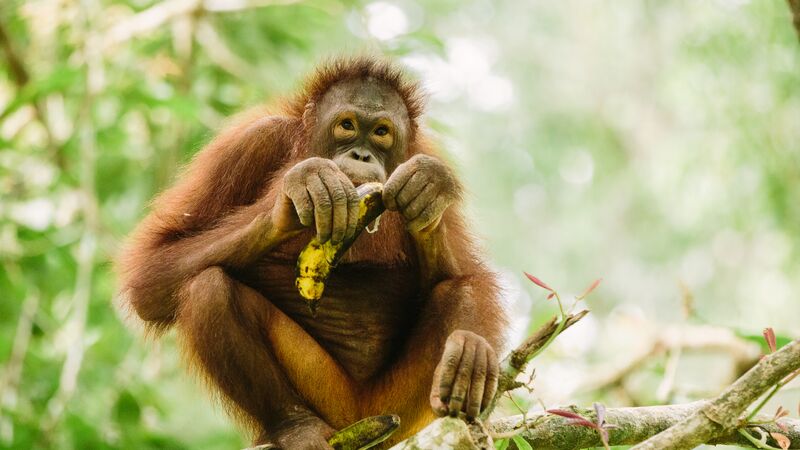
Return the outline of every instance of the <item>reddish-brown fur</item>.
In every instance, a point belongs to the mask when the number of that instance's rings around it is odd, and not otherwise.
[[[455,329],[474,331],[499,349],[505,319],[498,303],[499,292],[494,274],[488,269],[465,224],[458,203],[447,208],[438,231],[423,243],[411,238],[397,212],[385,212],[378,234],[362,233],[332,277],[331,300],[323,298],[319,314],[329,311],[328,321],[306,317],[291,300],[291,271],[300,248],[311,238],[311,231],[298,232],[264,255],[242,239],[275,204],[284,171],[313,154],[305,147],[313,120],[314,104],[333,84],[346,79],[372,77],[389,85],[402,96],[413,124],[406,159],[415,154],[436,154],[417,123],[423,110],[419,90],[390,65],[368,57],[336,60],[318,71],[299,94],[283,104],[282,115],[266,115],[262,110],[247,115],[218,135],[194,159],[178,182],[154,201],[151,212],[136,229],[118,262],[122,297],[152,331],[160,332],[175,324],[192,365],[217,389],[237,419],[262,437],[271,422],[283,420],[273,405],[298,403],[337,429],[368,415],[397,413],[404,424],[396,439],[412,433],[433,418],[428,401],[433,373],[448,337]],[[373,331],[368,336],[331,328],[339,319],[360,320]],[[430,246],[433,263],[422,261],[421,245]],[[367,356],[350,361],[346,356],[354,348]],[[351,304],[367,310],[347,311]]]

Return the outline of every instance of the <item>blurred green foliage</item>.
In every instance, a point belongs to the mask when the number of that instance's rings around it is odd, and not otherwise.
[[[771,325],[783,336],[798,336],[800,272],[800,50],[783,1],[643,2],[582,1],[394,0],[369,2],[340,0],[187,1],[9,0],[0,5],[4,50],[0,79],[0,448],[237,448],[246,443],[217,409],[209,407],[201,388],[182,371],[172,338],[146,343],[136,325],[113,306],[115,286],[110,262],[125,236],[145,213],[148,200],[167,184],[231,113],[290,92],[315,62],[328,55],[369,50],[396,56],[416,74],[431,92],[429,123],[470,188],[469,207],[488,249],[508,280],[509,304],[519,319],[514,337],[554,311],[517,276],[523,268],[555,285],[579,289],[599,275],[606,279],[593,300],[594,321],[551,352],[551,403],[569,396],[570,375],[597,362],[613,362],[630,350],[613,318],[626,314],[660,324],[683,321],[678,280],[694,297],[692,321],[732,327],[748,337]]]

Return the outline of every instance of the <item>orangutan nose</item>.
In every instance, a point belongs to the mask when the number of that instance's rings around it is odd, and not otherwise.
[[[370,162],[371,158],[371,153],[367,150],[359,148],[350,150],[350,154],[353,159],[364,162]]]

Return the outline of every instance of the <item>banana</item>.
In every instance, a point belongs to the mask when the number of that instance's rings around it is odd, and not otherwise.
[[[354,423],[343,429],[335,433],[327,442],[336,450],[361,450],[370,448],[382,442],[391,436],[398,428],[400,424],[400,420],[398,416],[394,415],[384,415],[380,416],[371,416]]]
[[[308,243],[300,253],[297,262],[297,269],[296,286],[300,294],[307,302],[312,315],[315,314],[327,280],[332,270],[362,231],[367,226],[385,210],[382,200],[383,185],[375,182],[363,184],[358,187],[359,203],[357,229],[353,236],[336,244],[332,244],[330,240],[321,244],[316,236]]]

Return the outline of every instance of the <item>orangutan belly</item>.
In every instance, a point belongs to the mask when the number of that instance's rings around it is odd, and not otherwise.
[[[316,315],[312,317],[308,306],[295,287],[295,264],[289,261],[275,260],[265,260],[251,275],[242,277],[242,281],[260,292],[272,303],[295,321],[319,343],[355,380],[362,381],[370,378],[391,362],[402,346],[418,313],[420,303],[417,271],[412,267],[379,267],[359,263],[341,264],[335,268],[327,281]]]

